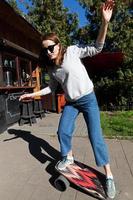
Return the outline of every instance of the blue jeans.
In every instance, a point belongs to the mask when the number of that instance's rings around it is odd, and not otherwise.
[[[58,129],[58,137],[60,144],[60,149],[62,158],[63,157],[67,155],[70,150],[72,150],[72,138],[75,126],[75,121],[80,111],[81,113],[82,111],[87,126],[89,139],[93,150],[95,159],[97,166],[103,166],[109,163],[108,151],[103,137],[100,122],[100,115],[99,108],[98,106],[96,97],[94,92],[82,97],[74,102],[69,102],[65,105],[60,121]]]

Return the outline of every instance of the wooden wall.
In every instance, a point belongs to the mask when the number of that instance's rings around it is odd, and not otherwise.
[[[37,30],[22,17],[15,12],[9,4],[8,4],[4,1],[0,1],[0,38],[3,38],[8,40],[30,51],[36,54],[39,54],[40,49],[41,45],[41,38],[40,40],[41,35]]]

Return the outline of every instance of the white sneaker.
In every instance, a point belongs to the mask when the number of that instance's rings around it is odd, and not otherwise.
[[[57,163],[57,166],[58,170],[65,170],[67,166],[68,166],[74,163],[74,158],[72,157],[66,157],[68,156],[65,157],[60,161]]]
[[[107,195],[110,199],[114,199],[116,195],[116,192],[114,180],[110,178],[107,178],[106,183],[106,191]]]

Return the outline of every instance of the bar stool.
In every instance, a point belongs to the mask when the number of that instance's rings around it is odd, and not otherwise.
[[[40,117],[42,119],[44,116],[45,118],[45,113],[42,107],[42,104],[41,99],[35,99],[34,102],[34,111],[33,111],[36,116],[36,117]]]
[[[26,123],[30,123],[30,126],[32,126],[32,123],[36,123],[36,117],[33,112],[33,100],[31,99],[24,99],[26,100],[22,100],[21,108],[21,112],[19,124],[20,126]]]

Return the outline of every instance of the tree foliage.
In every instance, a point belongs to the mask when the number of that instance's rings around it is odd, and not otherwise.
[[[119,1],[115,1],[115,6],[112,18],[109,27],[106,39],[106,43],[103,51],[121,51],[124,55],[124,59],[123,63],[119,67],[117,71],[110,71],[105,74],[101,77],[99,76],[93,77],[96,87],[99,98],[101,95],[101,104],[105,103],[109,104],[112,100],[114,104],[123,105],[133,101],[133,12],[132,3],[127,3],[128,1],[117,0]],[[86,18],[88,19],[88,24],[83,29],[79,29],[75,38],[77,41],[79,37],[81,43],[86,43],[90,40],[95,40],[97,36],[100,25],[101,18],[101,14],[99,9],[101,2],[100,0],[94,0],[96,1],[88,0],[78,0],[80,4],[85,10],[86,14]]]
[[[61,40],[64,45],[68,45],[72,42],[71,37],[74,33],[77,28],[78,22],[78,18],[76,13],[70,13],[69,10],[63,7],[62,2],[61,0],[40,0],[42,1],[34,0],[30,0],[30,7],[28,4],[27,7],[28,11],[27,18],[35,27],[37,30],[43,34],[47,33],[48,32],[56,32],[61,39]]]

